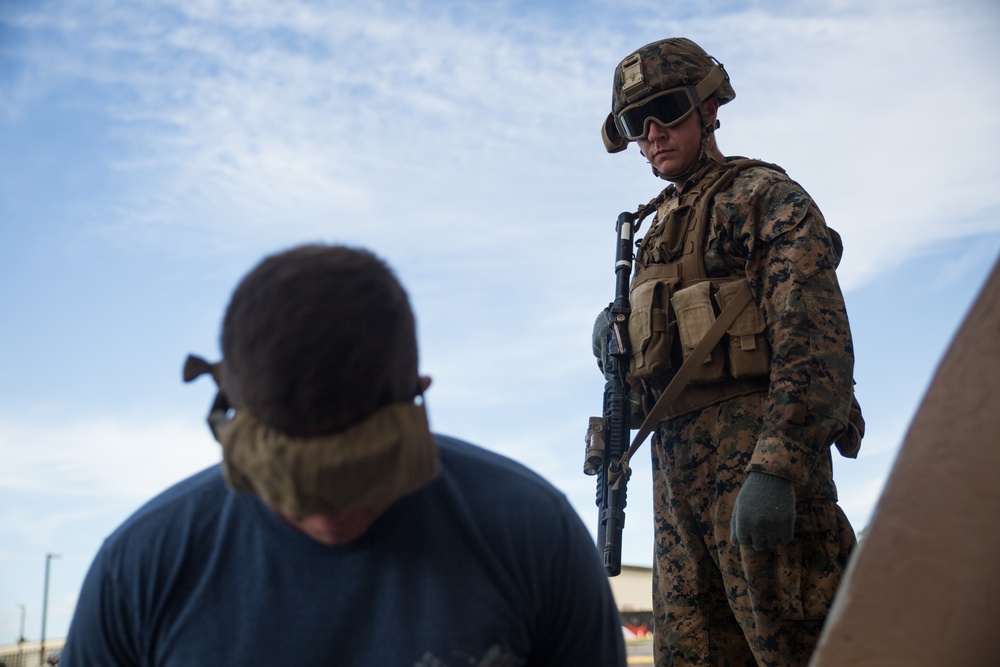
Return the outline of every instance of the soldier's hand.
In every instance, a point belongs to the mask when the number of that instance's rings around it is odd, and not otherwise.
[[[605,376],[606,379],[610,379],[606,371],[609,349],[610,329],[609,308],[602,310],[595,319],[592,336],[593,353],[597,360],[598,367]]]
[[[731,540],[734,544],[747,545],[757,549],[766,549],[790,542],[793,538],[795,517],[795,498],[794,483],[781,477],[760,472],[750,472],[737,497],[731,522]]]

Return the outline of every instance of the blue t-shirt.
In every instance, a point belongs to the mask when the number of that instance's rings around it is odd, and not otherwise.
[[[596,548],[579,518],[560,492],[520,464],[466,443],[438,435],[442,474],[428,486],[394,504],[359,540],[344,546],[324,546],[283,522],[254,495],[229,491],[216,465],[176,485],[142,507],[105,541],[85,579],[62,658],[64,667],[153,665],[163,667],[308,665],[454,667],[512,667],[520,665],[602,667],[626,664],[619,618]]]

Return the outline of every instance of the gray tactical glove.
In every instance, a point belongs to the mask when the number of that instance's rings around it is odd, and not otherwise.
[[[593,352],[597,360],[598,367],[605,376],[606,379],[610,379],[605,371],[607,364],[608,350],[610,335],[609,311],[606,307],[595,319],[592,336]]]
[[[769,549],[791,541],[794,533],[795,511],[795,494],[793,482],[778,476],[755,471],[750,472],[739,493],[735,505],[731,522],[731,540],[734,544],[747,545],[755,549]]]

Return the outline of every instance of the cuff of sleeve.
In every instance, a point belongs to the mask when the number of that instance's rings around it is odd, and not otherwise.
[[[766,473],[787,479],[797,484],[804,484],[809,477],[814,460],[815,453],[810,449],[795,442],[776,438],[761,438],[757,443],[747,470]]]

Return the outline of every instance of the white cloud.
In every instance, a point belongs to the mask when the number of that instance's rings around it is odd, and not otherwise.
[[[26,416],[0,415],[0,458],[5,464],[0,470],[0,490],[13,493],[36,492],[52,496],[64,495],[101,502],[143,500],[192,473],[220,460],[220,448],[211,437],[205,425],[167,419],[147,422],[104,418],[69,423],[56,421],[51,414]],[[92,513],[92,509],[70,509],[56,521],[63,524]],[[24,507],[6,512],[6,520],[17,522],[19,517],[34,521],[38,519]]]
[[[995,213],[1000,201],[994,184],[1000,173],[984,145],[1000,137],[1000,120],[989,111],[1000,103],[1000,83],[985,63],[1000,61],[1000,49],[990,35],[995,33],[1000,13],[983,5],[965,14],[935,3],[916,8],[879,4],[809,19],[761,15],[744,17],[729,29],[743,57],[726,64],[737,83],[737,100],[723,114],[722,142],[737,136],[741,151],[755,151],[784,165],[814,195],[832,225],[843,233],[848,250],[840,273],[845,288],[852,289],[905,262],[909,257],[949,238],[967,237],[999,228]]]
[[[520,20],[489,4],[454,15],[451,7],[414,3],[330,8],[272,3],[159,3],[163,21],[115,2],[70,22],[53,17],[51,28],[83,42],[83,54],[48,52],[46,63],[65,78],[84,80],[113,95],[112,114],[133,149],[115,158],[118,176],[136,185],[104,228],[117,239],[189,242],[191,235],[229,246],[238,238],[265,247],[291,239],[324,237],[358,243],[373,239],[420,256],[444,244],[474,253],[485,244],[506,255],[524,252],[524,241],[548,241],[536,228],[549,224],[537,206],[562,201],[562,209],[598,219],[655,194],[657,183],[645,176],[628,185],[636,200],[613,194],[638,158],[600,154],[596,128],[607,104],[610,70],[635,38],[598,24],[567,35],[556,18]],[[997,13],[978,5],[963,14],[936,3],[880,5],[848,3],[768,9],[760,5],[718,16],[678,18],[661,7],[647,6],[653,24],[695,36],[726,62],[739,96],[723,113],[722,148],[780,162],[813,193],[848,245],[841,278],[848,290],[873,279],[934,242],[995,229],[997,166],[979,146],[1000,135],[1000,122],[988,111],[1000,104],[1000,87],[989,66],[1000,53],[990,37]],[[572,258],[555,256],[555,265],[569,268]],[[574,221],[565,223],[564,235],[576,233]]]

